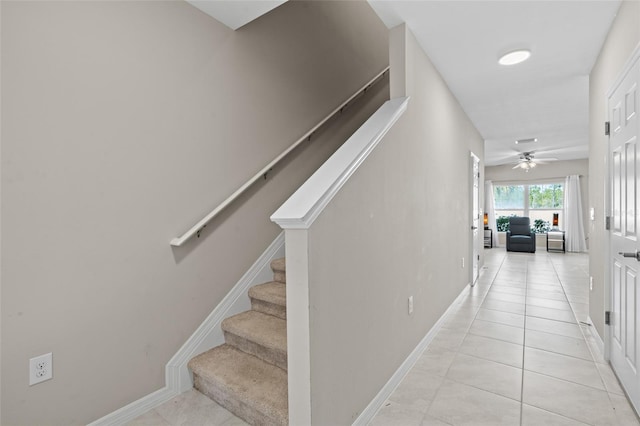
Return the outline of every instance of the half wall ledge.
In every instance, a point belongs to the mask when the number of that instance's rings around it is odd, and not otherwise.
[[[407,109],[410,97],[401,97],[387,101],[319,168],[277,211],[271,216],[271,220],[276,223],[283,229],[308,229],[314,221],[349,178],[358,168]]]

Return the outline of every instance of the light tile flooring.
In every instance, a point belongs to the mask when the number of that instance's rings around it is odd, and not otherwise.
[[[507,253],[502,249],[485,250],[486,258],[485,266],[476,285],[445,319],[441,329],[412,369],[374,418],[372,425],[520,425],[524,426],[543,425],[640,425],[611,369],[604,359],[589,330],[588,321],[588,258],[586,254],[550,253],[541,250],[535,254]]]
[[[485,265],[477,284],[447,317],[441,329],[419,360],[375,417],[371,424],[377,426],[427,425],[493,425],[551,426],[608,425],[625,426],[640,425],[610,368],[603,358],[587,326],[579,324],[588,322],[588,257],[583,254],[548,254],[545,250],[534,254],[507,253],[502,249],[485,250],[486,258]],[[247,425],[243,421],[196,391],[189,391],[134,420],[129,425],[175,426],[180,425]]]
[[[216,426],[220,425],[229,426],[248,426],[248,424],[196,390],[190,390],[161,405],[128,423],[127,426]]]

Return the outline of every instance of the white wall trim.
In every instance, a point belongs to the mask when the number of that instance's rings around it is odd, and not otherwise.
[[[192,376],[187,367],[187,363],[195,356],[218,345],[224,343],[224,337],[221,327],[221,322],[227,317],[250,309],[250,300],[247,293],[252,286],[273,280],[273,273],[270,267],[270,262],[277,257],[284,257],[284,232],[281,232],[278,236],[204,321],[167,364],[166,368],[167,386],[177,389],[179,393],[189,390],[193,387]]]
[[[166,386],[152,393],[129,404],[93,422],[88,424],[88,426],[113,426],[122,425],[130,421],[156,407],[178,395],[178,391],[172,390]]]
[[[640,43],[638,43],[625,63],[621,69],[618,76],[613,83],[606,93],[606,99],[608,100],[613,94],[617,88],[622,82],[627,75],[633,67],[636,61],[640,59]],[[608,115],[608,108],[607,113]]]
[[[308,229],[335,195],[364,161],[395,123],[407,109],[409,98],[405,97],[387,101],[336,151],[295,193],[271,216],[271,220],[284,229]]]
[[[227,317],[250,309],[250,300],[248,296],[248,290],[252,286],[273,280],[273,273],[270,267],[271,260],[284,256],[285,238],[283,231],[278,236],[211,313],[169,361],[165,368],[166,383],[165,387],[133,402],[93,422],[88,426],[102,426],[121,425],[130,421],[193,387],[192,375],[186,364],[195,356],[207,350],[224,343],[224,336],[221,327],[221,322]]]
[[[288,407],[289,425],[311,425],[312,420],[311,411],[311,365],[309,279],[309,246],[307,230],[289,229],[285,231],[287,252],[286,261],[287,283],[286,289],[287,311],[288,394]]]
[[[619,72],[617,77],[606,92],[604,105],[606,121],[611,121],[612,119],[609,115],[609,107],[610,99],[615,92],[640,58],[640,42],[639,42]],[[606,155],[604,161],[605,173],[603,217],[612,216],[611,196],[609,183],[611,182],[611,164],[610,153],[611,139],[607,137]],[[612,298],[612,286],[611,279],[612,273],[610,263],[606,261],[604,264],[604,309],[601,315],[604,315],[604,311],[611,310]],[[599,342],[603,341],[603,348],[602,352],[606,360],[609,360],[611,348],[610,347],[611,338],[610,333],[610,327],[604,324],[604,341],[599,336],[595,340]],[[604,237],[604,252],[606,256],[609,256],[611,249],[611,232],[605,232]],[[593,331],[598,332],[593,325]]]
[[[446,317],[464,298],[469,292],[471,286],[468,283],[466,286],[438,320],[395,372],[384,386],[353,423],[356,426],[364,426],[370,423],[379,410],[408,373],[423,353],[439,331]]]

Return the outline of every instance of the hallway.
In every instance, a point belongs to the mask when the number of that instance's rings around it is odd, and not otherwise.
[[[587,322],[588,282],[588,256],[584,254],[550,254],[542,250],[534,254],[506,253],[503,248],[485,250],[486,261],[477,284],[460,303],[452,308],[441,329],[416,364],[370,424],[377,426],[449,425],[492,426],[496,425],[551,426],[609,425],[622,426],[640,425],[610,368],[603,358],[586,325],[579,326],[574,317],[574,312],[580,322]],[[206,397],[192,390],[173,399],[133,421],[128,425],[247,425],[245,423]]]
[[[372,425],[604,425],[639,425],[637,418],[588,329],[589,325],[578,325],[587,321],[588,286],[588,258],[587,254],[561,253],[555,254],[539,251],[535,254],[506,253],[503,249],[485,250],[486,261],[477,284],[471,291],[446,317],[441,329],[418,361],[373,420]]]

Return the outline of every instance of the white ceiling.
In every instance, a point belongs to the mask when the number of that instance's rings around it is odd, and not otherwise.
[[[561,160],[588,158],[588,76],[619,6],[620,1],[481,1],[400,1],[368,0],[389,29],[405,21],[485,139],[485,165],[498,165],[517,161],[520,152],[536,150],[538,158],[551,157]],[[502,54],[519,48],[531,49],[532,55],[528,61],[509,67],[499,65],[497,59]],[[538,142],[516,145],[515,139],[538,138]]]
[[[236,30],[287,1],[288,0],[185,0],[190,4],[204,12],[230,28]]]
[[[552,157],[562,160],[588,158],[588,76],[620,4],[620,0],[532,0],[528,1],[506,0],[497,1],[475,0],[367,0],[389,29],[405,21],[485,140],[485,164],[490,166],[516,162],[521,152],[536,151],[536,158]],[[186,0],[235,30],[287,0]],[[531,49],[532,55],[528,61],[509,67],[500,66],[496,60],[501,54],[520,48]],[[516,146],[515,139],[538,138],[537,142]]]

